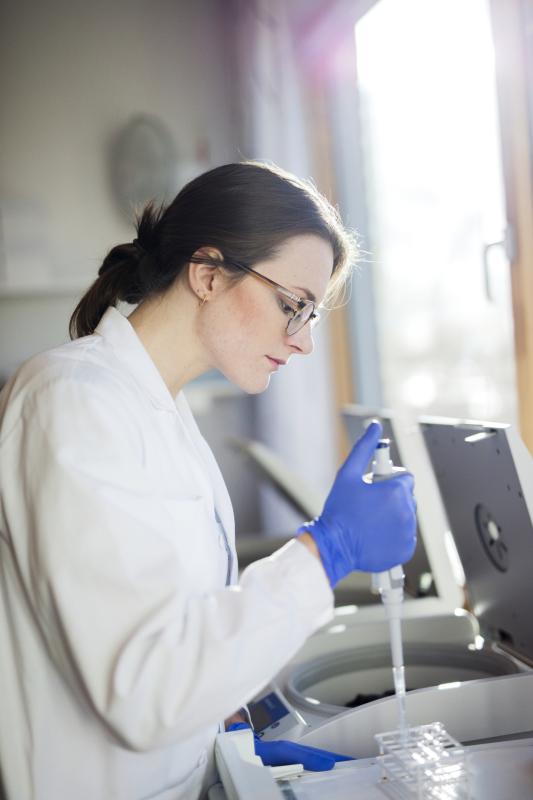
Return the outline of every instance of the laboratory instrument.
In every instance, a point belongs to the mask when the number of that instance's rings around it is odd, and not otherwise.
[[[459,652],[462,635],[464,651],[470,653],[476,666],[486,656],[487,675],[468,680],[450,665],[448,678],[407,692],[406,704],[410,726],[427,726],[439,720],[447,734],[464,748],[470,776],[469,789],[471,800],[529,800],[533,795],[531,764],[533,760],[533,632],[529,623],[532,568],[533,460],[514,429],[502,424],[423,419],[420,429],[427,445],[428,461],[434,466],[454,539],[465,570],[467,598],[474,614],[459,608],[453,628],[454,613],[445,614],[439,598],[406,599],[403,626],[408,678],[410,684],[409,647],[422,646],[439,661],[439,645]],[[263,798],[286,797],[295,800],[317,798],[383,800],[385,783],[375,735],[394,729],[397,702],[390,696],[350,709],[343,708],[339,680],[322,661],[322,681],[306,687],[301,681],[301,691],[317,695],[321,683],[324,699],[338,698],[336,713],[315,714],[313,722],[297,735],[302,743],[356,755],[361,759],[319,776],[309,773],[278,785],[272,780]],[[381,643],[385,656],[386,626],[378,621],[378,606],[354,610],[343,617],[350,621],[342,631],[342,614],[307,642],[308,651],[292,665],[291,678],[281,682],[285,689],[297,671],[320,673],[318,661],[327,657],[327,641],[339,661],[343,652],[352,659],[358,640],[370,666],[366,673],[375,673],[369,654]],[[232,743],[226,742],[219,749],[221,762]],[[238,793],[219,797],[246,797]],[[417,616],[419,605],[425,612]]]
[[[372,579],[373,588],[379,593],[384,606],[389,626],[393,679],[395,693],[398,705],[399,729],[405,733],[407,726],[405,707],[405,698],[406,690],[401,625],[402,606],[404,597],[404,572],[401,564],[393,567],[388,570],[373,574]],[[395,467],[390,457],[390,439],[381,439],[377,445],[372,466],[372,471],[368,476],[368,480],[373,483],[389,479],[407,471],[402,467]]]
[[[369,420],[380,417],[384,432],[391,441],[390,448],[395,464],[407,467],[416,475],[419,535],[414,570],[412,563],[405,565],[408,589],[413,593],[426,573],[430,572],[437,595],[414,597],[407,593],[403,605],[402,630],[409,689],[418,689],[453,681],[473,680],[517,672],[526,669],[523,663],[500,651],[487,641],[483,644],[479,623],[473,615],[463,609],[464,595],[461,583],[465,579],[449,556],[457,553],[451,540],[448,522],[431,464],[419,426],[411,420],[381,409],[349,405],[342,414],[351,440],[359,439]],[[335,608],[333,620],[308,639],[304,646],[265,689],[255,697],[250,707],[255,728],[266,738],[297,738],[335,716],[346,712],[351,705],[380,696],[391,689],[390,638],[381,604],[353,606],[347,605]],[[392,719],[388,728],[396,726]]]

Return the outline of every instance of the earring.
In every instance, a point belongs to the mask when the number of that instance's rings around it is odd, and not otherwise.
[[[200,307],[203,307],[205,303],[207,300],[207,294],[204,294],[200,302],[199,303]]]

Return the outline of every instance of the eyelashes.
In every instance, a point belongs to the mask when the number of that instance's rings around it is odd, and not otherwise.
[[[282,299],[283,298],[278,298],[278,304],[280,308],[285,315],[289,317],[293,317],[296,312],[296,310]]]

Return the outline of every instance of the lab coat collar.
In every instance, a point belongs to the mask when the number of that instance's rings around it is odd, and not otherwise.
[[[212,452],[200,433],[185,396],[181,390],[174,399],[162,377],[128,319],[113,307],[108,307],[95,331],[114,351],[122,366],[131,374],[141,390],[146,391],[155,407],[161,409],[170,411],[178,415],[205,470],[204,486],[206,495],[210,497],[221,518],[221,522],[228,536],[230,545],[234,552],[234,519],[231,503],[224,480]]]
[[[176,412],[175,398],[173,398],[160,373],[128,319],[114,307],[109,307],[104,314],[94,332],[101,335],[110,345],[120,360],[121,364],[127,368],[141,388],[147,392],[156,407]]]

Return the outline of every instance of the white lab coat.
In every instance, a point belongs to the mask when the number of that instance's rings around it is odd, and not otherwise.
[[[226,587],[228,556],[218,514],[234,557],[234,522],[229,496],[213,456],[196,425],[183,393],[174,400],[126,317],[109,308],[94,334],[38,356],[24,364],[0,395],[0,763],[8,800],[173,800],[198,798],[213,777],[213,743],[221,721],[255,694],[299,648],[310,633],[332,617],[332,594],[320,563],[297,541],[246,569],[237,586]]]

